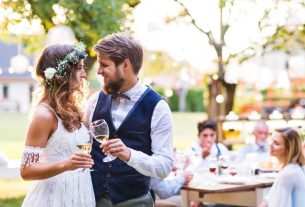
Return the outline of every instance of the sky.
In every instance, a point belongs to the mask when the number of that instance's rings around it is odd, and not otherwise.
[[[167,52],[178,61],[188,61],[201,72],[211,72],[217,69],[215,62],[216,55],[214,49],[209,45],[207,37],[190,24],[185,24],[185,20],[179,20],[176,24],[165,25],[164,19],[169,16],[175,16],[180,8],[177,3],[172,0],[142,0],[133,13],[135,21],[132,28],[135,33],[135,37],[143,44],[146,49],[153,50],[161,50]],[[271,34],[275,31],[275,27],[269,26],[261,32],[257,26],[265,8],[273,8],[272,0],[258,0],[254,1],[240,0],[235,0],[236,4],[230,17],[224,15],[224,19],[232,25],[227,32],[225,39],[227,46],[224,51],[224,56],[229,53],[234,53],[239,52],[245,49],[252,43],[261,43],[265,41],[267,36]],[[275,53],[260,59],[255,59],[250,63],[246,63],[241,66],[234,62],[228,67],[235,69],[240,66],[243,72],[233,71],[231,77],[235,76],[250,82],[255,82],[261,73],[268,74],[269,80],[271,76],[278,78],[279,71],[284,69],[286,58],[282,53]],[[218,1],[204,0],[184,0],[185,4],[200,26],[206,31],[211,30],[217,39],[219,35],[219,14]],[[272,24],[282,25],[286,23],[288,6],[284,5],[280,5],[277,10],[272,9],[268,22]],[[292,4],[293,11],[298,15],[298,17],[294,14],[288,18],[292,25],[299,21],[305,22],[305,11]],[[299,70],[305,63],[300,60],[300,55],[292,58],[292,65]],[[268,80],[264,80],[262,85],[267,85]],[[292,74],[301,73],[294,70]]]
[[[180,8],[173,0],[143,0],[134,11],[135,22],[132,28],[135,32],[135,35],[147,49],[156,50],[162,50],[167,51],[171,55],[178,60],[186,60],[199,69],[204,71],[208,70],[212,67],[215,67],[214,63],[215,55],[214,49],[209,45],[206,35],[198,31],[194,26],[189,24],[187,25],[181,19],[177,24],[165,25],[164,20],[166,16],[174,16]],[[228,45],[228,50],[232,52],[239,52],[247,47],[252,36],[254,36],[257,32],[257,28],[254,26],[257,20],[257,15],[253,15],[254,12],[246,13],[245,11],[242,15],[246,17],[238,20],[234,21],[234,14],[232,20],[235,22],[232,27],[227,33],[226,37]],[[207,30],[211,29],[216,38],[219,36],[218,21],[219,23],[219,11],[217,1],[201,0],[190,0],[191,3],[187,5],[201,27],[207,31]],[[244,5],[245,7],[250,5]]]

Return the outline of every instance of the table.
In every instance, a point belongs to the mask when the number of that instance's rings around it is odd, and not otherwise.
[[[274,178],[255,178],[249,182],[242,184],[224,184],[215,182],[215,184],[211,185],[203,185],[197,183],[197,185],[191,183],[187,186],[184,186],[181,188],[182,204],[183,207],[190,207],[190,200],[197,201],[203,201],[212,203],[216,203],[229,205],[244,206],[256,206],[262,202],[263,196],[263,190],[273,185]]]

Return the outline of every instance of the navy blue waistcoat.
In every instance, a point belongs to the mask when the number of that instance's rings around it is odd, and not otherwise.
[[[111,116],[111,108],[112,100],[111,96],[107,95],[100,91],[98,101],[92,118],[92,122],[99,119],[105,119],[108,124],[110,133],[109,139],[117,137],[121,138],[126,146],[135,150],[141,151],[146,154],[151,155],[151,139],[150,135],[151,131],[151,120],[154,109],[157,104],[162,98],[158,93],[148,87],[147,89],[129,112],[127,116],[118,129],[116,131]],[[115,204],[146,194],[149,190],[150,178],[141,174],[118,158],[113,161],[106,163],[102,160],[105,156],[100,148],[100,144],[94,140],[93,147],[91,154],[94,161],[94,165],[93,167],[96,171],[91,172],[93,186],[95,194],[96,200],[100,200],[104,193],[108,191],[110,197],[113,203]]]

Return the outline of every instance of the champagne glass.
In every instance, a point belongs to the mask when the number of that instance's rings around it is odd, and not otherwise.
[[[95,121],[90,124],[90,129],[92,133],[92,134],[96,141],[102,144],[103,142],[108,140],[109,138],[109,130],[107,122],[103,119],[100,119]],[[112,161],[118,157],[113,156],[110,154],[108,154],[103,160],[104,162],[108,162]]]
[[[81,151],[88,154],[91,152],[93,141],[93,139],[91,135],[90,131],[86,130],[77,130],[75,133],[75,139],[76,145],[79,149]],[[85,168],[81,169],[81,172],[84,172],[85,170]]]

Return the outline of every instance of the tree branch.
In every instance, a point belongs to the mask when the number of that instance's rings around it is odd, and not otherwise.
[[[209,30],[208,32],[204,30],[198,25],[193,17],[190,13],[186,6],[183,4],[185,3],[183,3],[178,0],[173,0],[175,1],[181,6],[182,6],[188,16],[190,17],[192,25],[196,27],[200,32],[206,35],[207,35],[208,38],[210,43],[211,44],[215,47],[216,43],[217,44],[214,37],[213,38],[213,34]]]

